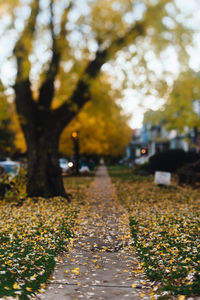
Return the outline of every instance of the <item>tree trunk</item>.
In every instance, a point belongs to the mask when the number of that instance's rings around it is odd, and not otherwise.
[[[30,140],[32,139],[27,140],[28,148],[28,177],[27,192],[30,197],[36,196],[47,197],[61,196],[65,197],[69,200],[67,193],[65,191],[63,183],[61,170],[59,166],[58,157],[58,143],[59,137],[56,133],[52,132],[46,136],[42,135],[34,141]]]

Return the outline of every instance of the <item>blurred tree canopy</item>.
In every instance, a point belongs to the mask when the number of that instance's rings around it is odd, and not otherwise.
[[[14,145],[16,152],[16,154],[20,155],[21,154],[25,154],[27,150],[26,142],[24,138],[23,131],[22,133],[21,127],[19,121],[19,117],[16,112],[15,105],[14,107],[13,103],[10,103],[9,106],[9,110],[11,113],[12,118],[11,119],[10,128],[14,134]]]
[[[8,0],[8,5],[2,2],[0,14],[5,9],[9,15],[10,21],[3,31],[14,30],[13,56],[16,63],[16,74],[14,86],[16,107],[21,127],[24,134],[28,150],[28,182],[27,191],[30,196],[43,196],[66,195],[63,185],[58,162],[58,148],[60,135],[66,126],[73,120],[88,101],[92,99],[92,91],[99,79],[100,72],[108,61],[114,61],[123,52],[127,54],[130,59],[137,57],[134,64],[135,70],[144,73],[148,63],[145,59],[144,53],[150,49],[156,56],[164,49],[172,44],[180,58],[186,57],[185,44],[191,42],[192,36],[190,31],[176,15],[182,13],[174,0],[119,0],[71,1],[53,0],[45,1],[33,0],[32,2]],[[92,105],[85,108],[92,110]],[[108,132],[115,129],[109,127]],[[94,118],[97,112],[94,108]],[[142,69],[138,67],[141,63]],[[113,135],[110,133],[111,140]]]
[[[200,74],[196,73],[192,71],[188,71],[188,72],[180,74],[179,78],[175,82],[171,92],[167,101],[164,107],[164,118],[166,121],[166,127],[169,129],[176,129],[180,132],[184,131],[185,125],[191,128],[198,127],[200,128]]]
[[[80,154],[97,155],[104,155],[119,156],[124,154],[125,149],[131,138],[132,134],[132,130],[127,124],[129,117],[123,113],[121,106],[116,101],[120,96],[120,92],[112,89],[105,76],[100,78],[100,80],[93,84],[91,91],[91,101],[86,104],[80,112],[64,130],[61,136],[59,149],[61,153],[68,156],[74,154],[73,149],[73,144],[71,138],[71,134],[74,130],[79,132],[80,148]]]
[[[15,152],[14,141],[14,133],[11,128],[11,122],[9,109],[9,105],[7,102],[7,100],[4,94],[4,90],[2,85],[0,81],[0,95],[1,99],[0,104],[0,158],[5,158],[8,154],[13,153]]]
[[[178,78],[174,83],[170,90],[171,91],[166,92],[167,98],[165,103],[160,110],[156,111],[151,110],[146,112],[144,120],[145,124],[149,122],[156,125],[160,123],[169,130],[174,129],[178,130],[180,133],[184,132],[186,125],[191,129],[195,128],[200,128],[200,74],[193,71],[186,71],[188,72],[181,73]]]

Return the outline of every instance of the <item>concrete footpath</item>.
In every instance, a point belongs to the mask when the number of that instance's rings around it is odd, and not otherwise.
[[[149,295],[150,289],[142,268],[131,246],[132,240],[130,232],[128,215],[117,199],[114,188],[109,177],[105,166],[100,166],[96,174],[95,179],[87,194],[87,203],[80,212],[75,229],[75,236],[72,241],[67,253],[58,259],[56,267],[51,281],[50,281],[44,294],[38,295],[37,299],[54,300],[97,299],[121,299],[152,299]]]

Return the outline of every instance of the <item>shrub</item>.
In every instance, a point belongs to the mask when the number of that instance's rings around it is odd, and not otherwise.
[[[198,161],[199,159],[200,161],[200,153],[193,152],[189,151],[191,152],[186,152],[186,163],[194,163]]]
[[[0,198],[3,198],[8,201],[14,201],[19,203],[17,204],[22,204],[22,203],[25,199],[27,195],[26,192],[26,183],[27,181],[26,172],[27,171],[22,168],[21,167],[19,174],[13,178],[10,178],[8,174],[3,175],[5,176],[0,177]]]
[[[200,183],[200,158],[199,160],[193,163],[187,164],[185,165],[181,168],[178,171],[179,184],[188,184],[195,185]]]
[[[200,154],[195,153],[191,152],[185,152],[184,150],[174,149],[175,150],[170,150],[163,152],[158,153],[150,157],[150,166],[153,172],[157,170],[162,171],[175,172],[184,165],[188,163],[192,163],[200,159]]]
[[[149,162],[147,162],[143,164],[135,167],[134,172],[135,175],[146,176],[151,174],[152,173],[151,166]]]

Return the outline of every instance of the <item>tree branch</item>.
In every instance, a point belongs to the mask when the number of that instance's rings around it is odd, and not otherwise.
[[[90,91],[91,81],[97,77],[100,72],[102,65],[112,56],[120,49],[126,45],[132,37],[133,42],[138,36],[142,36],[144,33],[144,24],[138,22],[131,28],[127,32],[123,37],[119,37],[113,41],[111,43],[106,49],[101,50],[97,50],[95,59],[89,62],[84,72],[78,82],[74,92],[68,102],[63,103],[60,107],[53,111],[52,115],[57,124],[63,129],[73,118],[81,109],[84,105],[84,104],[90,100]]]
[[[62,16],[61,27],[60,32],[58,37],[55,36],[54,29],[53,3],[53,1],[51,1],[50,6],[51,15],[50,24],[50,28],[52,40],[52,52],[53,52],[51,60],[48,69],[44,75],[44,79],[43,83],[40,88],[39,97],[39,108],[42,110],[49,110],[51,103],[53,99],[55,89],[54,84],[55,79],[57,74],[58,74],[60,61],[61,59],[61,55],[64,49],[64,46],[66,38],[67,31],[66,30],[66,23],[68,16],[68,14],[72,6],[71,2],[68,7],[65,10]]]
[[[20,123],[22,127],[29,125],[31,126],[31,123],[35,115],[36,106],[32,96],[31,86],[29,78],[30,67],[30,63],[28,57],[32,48],[32,42],[35,31],[36,24],[36,20],[39,10],[39,0],[34,0],[31,5],[32,11],[31,9],[31,14],[23,31],[14,48],[14,54],[16,58],[17,62],[17,72],[16,79],[14,87],[16,97],[15,98],[16,105],[20,118]]]
[[[31,14],[26,25],[21,35],[14,48],[14,54],[17,60],[17,72],[16,83],[19,82],[26,81],[29,77],[30,67],[30,63],[28,57],[32,48],[32,42],[35,31],[36,24],[36,20],[39,10],[39,0],[35,0],[32,2],[31,9]]]

